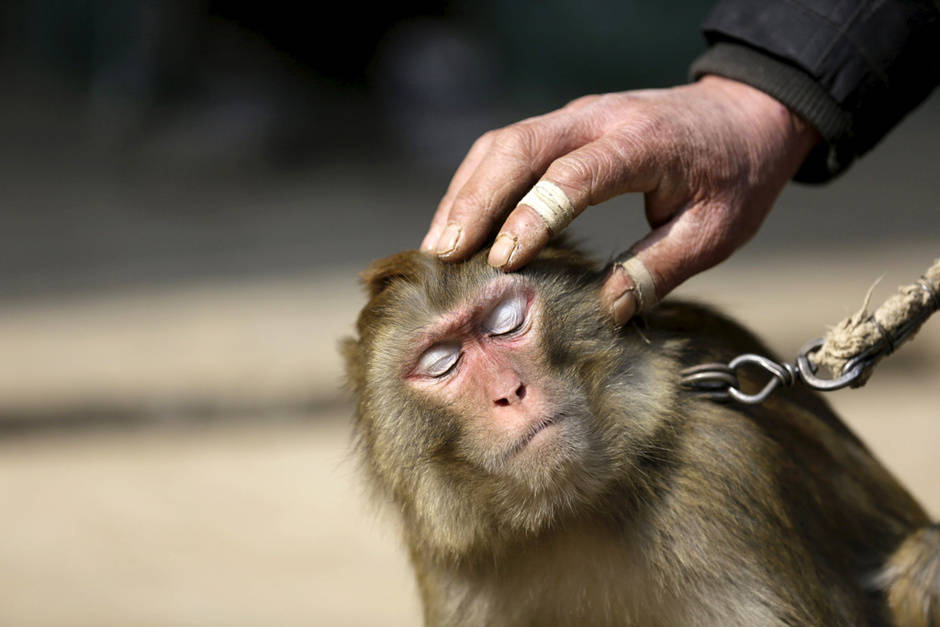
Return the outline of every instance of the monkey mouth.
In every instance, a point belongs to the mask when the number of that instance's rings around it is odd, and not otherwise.
[[[510,458],[517,454],[530,444],[536,436],[550,426],[561,421],[564,416],[561,414],[543,419],[532,426],[518,442],[511,448],[506,457]]]

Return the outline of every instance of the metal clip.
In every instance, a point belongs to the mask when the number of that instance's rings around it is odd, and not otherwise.
[[[868,367],[880,350],[870,351],[865,351],[848,362],[838,377],[831,379],[826,379],[816,376],[817,369],[809,359],[809,355],[819,350],[826,341],[821,337],[807,343],[801,348],[797,357],[796,364],[800,379],[808,386],[813,389],[823,391],[830,391],[840,389],[851,385],[857,381]]]
[[[924,276],[916,283],[927,295],[926,307],[917,312],[890,333],[872,315],[871,319],[881,332],[881,339],[846,362],[838,376],[828,379],[818,376],[816,367],[809,357],[820,350],[825,342],[824,338],[818,338],[807,343],[801,348],[794,363],[780,363],[763,356],[752,354],[743,354],[736,357],[727,364],[709,363],[684,369],[680,373],[680,384],[705,398],[720,401],[734,400],[747,404],[757,404],[763,402],[780,386],[789,387],[798,381],[815,390],[826,391],[836,390],[847,386],[858,387],[864,383],[863,375],[884,355],[889,355],[901,344],[920,328],[927,318],[940,308],[940,294]],[[746,365],[755,365],[763,369],[771,375],[764,387],[756,394],[745,394],[740,388],[737,370]]]
[[[693,388],[701,397],[711,400],[723,402],[732,399],[729,390],[738,388],[739,384],[736,374],[728,365],[719,363],[707,363],[684,369],[679,373],[682,377],[681,384],[685,387]]]
[[[869,351],[858,356],[849,362],[837,378],[826,379],[816,375],[817,368],[810,361],[809,356],[820,349],[824,342],[824,338],[818,338],[802,346],[795,363],[780,363],[766,357],[754,354],[743,354],[736,357],[727,364],[717,363],[703,364],[685,369],[680,372],[682,386],[691,389],[703,398],[720,401],[734,400],[746,404],[758,404],[763,402],[780,386],[789,387],[798,381],[813,389],[825,391],[840,389],[857,382],[880,351]],[[741,390],[737,370],[748,365],[760,367],[772,376],[758,393],[748,394]]]

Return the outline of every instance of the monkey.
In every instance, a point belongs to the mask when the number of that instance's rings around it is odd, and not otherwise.
[[[446,264],[426,252],[407,251],[373,263],[361,276],[369,298],[356,322],[356,335],[340,343],[355,404],[354,445],[370,490],[396,514],[417,582],[426,626],[574,625],[701,626],[765,625],[834,626],[940,626],[940,528],[816,393],[795,387],[779,390],[761,405],[718,404],[680,387],[680,370],[704,362],[725,362],[742,352],[772,354],[753,333],[706,306],[667,299],[626,326],[618,327],[599,308],[599,290],[608,270],[566,243],[549,246],[521,272],[505,273],[487,266],[485,250],[462,264]],[[757,375],[742,373],[742,386],[758,387]]]

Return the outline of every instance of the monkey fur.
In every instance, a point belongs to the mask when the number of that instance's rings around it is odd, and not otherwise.
[[[717,404],[680,389],[679,371],[694,364],[727,360],[744,352],[771,354],[754,336],[734,322],[701,306],[667,301],[624,328],[617,328],[598,307],[604,271],[573,248],[550,247],[521,272],[506,275],[486,265],[486,250],[463,264],[445,264],[430,255],[411,251],[376,262],[362,275],[369,299],[357,322],[358,337],[344,340],[342,347],[356,404],[354,437],[370,487],[396,511],[419,586],[426,625],[586,625],[693,626],[697,625],[940,626],[940,526],[931,525],[926,513],[816,394],[796,388],[777,391],[762,405]],[[404,367],[427,325],[508,275],[531,287],[537,295],[537,370],[563,419],[532,456],[505,462],[470,427],[473,408],[441,401],[407,383]]]

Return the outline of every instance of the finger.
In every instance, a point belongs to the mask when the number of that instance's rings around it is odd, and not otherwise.
[[[494,131],[486,133],[477,139],[473,144],[452,178],[444,195],[438,205],[427,233],[422,241],[421,249],[426,251],[433,252],[436,244],[448,221],[451,206],[456,195],[476,169],[488,151],[493,139]]]
[[[625,138],[621,135],[605,136],[555,160],[548,168],[534,190],[537,193],[543,182],[552,183],[562,190],[570,202],[570,213],[561,208],[557,213],[539,206],[538,195],[527,194],[513,212],[509,214],[495,241],[488,260],[491,265],[506,270],[514,270],[531,261],[549,240],[589,206],[600,203],[622,193],[650,191],[658,185],[661,169],[657,165],[658,157],[650,142],[641,138]],[[564,215],[567,219],[555,218]],[[531,198],[537,202],[527,202]]]
[[[445,227],[449,211],[449,207],[445,207],[439,206],[433,217],[428,231],[424,237],[420,245],[420,250],[427,252],[434,252],[436,243]]]
[[[576,116],[571,111],[561,110],[504,128],[494,134],[490,147],[464,185],[458,190],[448,214],[445,227],[435,246],[438,255],[448,260],[462,259],[481,246],[492,231],[493,225],[505,216],[506,212],[536,181],[554,159],[596,139],[597,134],[589,116]]]
[[[647,262],[650,255],[638,252],[632,247],[617,257],[619,261],[614,264],[601,292],[601,303],[604,310],[608,311],[616,323],[624,324],[641,310],[651,306],[660,299],[656,280],[650,271]],[[645,292],[641,296],[642,282],[646,280]],[[639,272],[636,268],[643,268]]]
[[[639,283],[644,279],[632,268],[615,263],[601,291],[601,304],[619,325],[627,322],[633,315],[649,308],[690,277],[715,265],[728,257],[746,238],[730,231],[726,207],[699,205],[680,211],[672,220],[650,232],[647,236],[633,245],[620,258],[635,257],[648,273],[653,285],[652,298],[643,299]]]

